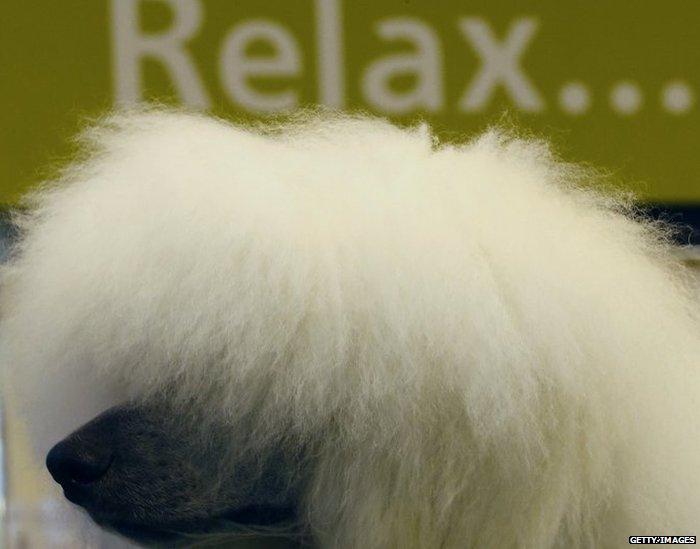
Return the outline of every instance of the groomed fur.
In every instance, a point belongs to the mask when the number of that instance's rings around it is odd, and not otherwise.
[[[689,294],[657,231],[631,218],[617,202],[584,189],[587,174],[556,160],[543,144],[490,132],[463,145],[438,145],[425,128],[406,131],[377,120],[321,116],[263,132],[196,115],[152,111],[113,116],[84,135],[92,153],[34,198],[31,212],[20,220],[23,239],[3,277],[1,347],[17,393],[29,404],[33,426],[50,434],[49,443],[123,396],[142,398],[175,387],[184,409],[195,401],[220,421],[252,421],[261,447],[282,440],[314,445],[316,469],[305,510],[321,546],[346,548],[593,547],[626,545],[628,535],[700,533],[699,326]]]

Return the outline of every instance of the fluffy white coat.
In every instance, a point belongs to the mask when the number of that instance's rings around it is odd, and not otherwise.
[[[9,389],[25,402],[42,450],[98,411],[126,397],[144,398],[174,384],[183,403],[206,406],[211,416],[234,425],[240,417],[253,418],[261,447],[277,440],[313,441],[318,450],[316,470],[305,501],[306,514],[323,548],[621,547],[632,534],[700,534],[699,324],[692,297],[658,230],[635,220],[626,207],[585,187],[590,174],[557,160],[542,143],[489,133],[463,144],[438,144],[426,128],[402,130],[382,121],[323,115],[273,128],[246,128],[198,115],[151,111],[113,116],[84,134],[90,153],[35,195],[29,212],[20,219],[22,239],[2,278],[1,358],[11,378]]]

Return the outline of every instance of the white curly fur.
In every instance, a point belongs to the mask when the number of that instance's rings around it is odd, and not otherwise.
[[[426,128],[402,130],[380,120],[316,114],[276,128],[248,128],[193,114],[149,111],[116,115],[84,134],[91,153],[34,197],[30,211],[20,219],[22,241],[3,274],[1,345],[13,392],[25,401],[42,449],[96,412],[126,396],[144,398],[174,384],[183,403],[206,406],[212,417],[231,422],[251,417],[261,446],[279,440],[314,441],[317,467],[304,504],[320,546],[346,548],[621,547],[632,534],[700,534],[699,324],[688,288],[657,230],[634,219],[626,206],[585,188],[590,174],[555,159],[543,143],[491,131],[468,143],[439,145]]]

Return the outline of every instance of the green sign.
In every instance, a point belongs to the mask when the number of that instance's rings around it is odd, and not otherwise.
[[[567,1],[309,0],[64,0],[53,2],[3,0],[0,38],[1,96],[4,114],[0,145],[0,203],[11,203],[73,154],[69,139],[89,118],[121,104],[152,100],[204,109],[239,119],[257,118],[319,103],[342,109],[358,109],[406,123],[429,120],[439,137],[461,139],[503,119],[551,139],[564,158],[607,168],[616,175],[620,185],[635,191],[642,199],[657,202],[700,202],[700,166],[695,149],[700,140],[700,118],[695,100],[700,82],[700,9],[692,2]]]

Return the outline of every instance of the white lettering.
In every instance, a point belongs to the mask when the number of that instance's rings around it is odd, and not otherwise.
[[[461,98],[459,105],[463,111],[479,111],[485,107],[497,85],[502,84],[510,94],[516,105],[524,111],[536,112],[544,109],[544,103],[540,95],[527,77],[522,71],[518,64],[524,49],[537,29],[537,22],[531,18],[522,18],[515,21],[503,42],[499,44],[486,21],[479,18],[465,18],[460,21],[459,25],[464,36],[472,45],[482,61],[481,69]]]
[[[329,107],[340,108],[344,107],[344,60],[342,52],[343,40],[340,0],[316,0],[316,14],[319,86],[319,102]]]
[[[276,76],[298,76],[301,69],[301,61],[297,43],[287,30],[272,22],[259,20],[243,23],[234,28],[224,41],[220,58],[220,76],[226,92],[231,99],[249,110],[259,112],[274,112],[292,109],[298,105],[298,93],[294,90],[288,89],[283,91],[263,93],[252,88],[248,81],[249,77]],[[245,51],[251,42],[265,40],[273,46],[275,53],[273,57],[248,57]]]
[[[111,0],[111,13],[113,44],[113,60],[116,102],[123,104],[138,103],[142,97],[142,76],[140,62],[145,57],[156,59],[167,68],[176,88],[184,103],[193,107],[204,108],[209,107],[209,99],[196,70],[195,64],[184,46],[185,42],[195,34],[199,28],[203,16],[199,0],[160,0],[169,6],[174,14],[172,26],[164,32],[145,35],[141,33],[138,14],[141,0]]]
[[[415,44],[415,53],[393,55],[374,62],[365,72],[362,82],[363,91],[369,103],[379,110],[394,114],[403,114],[422,108],[433,112],[439,110],[443,103],[441,51],[437,38],[432,30],[422,22],[408,18],[395,18],[379,23],[377,31],[380,37],[386,40],[408,40]],[[392,77],[406,73],[416,75],[417,81],[414,87],[409,91],[398,93],[390,89],[389,83]]]

